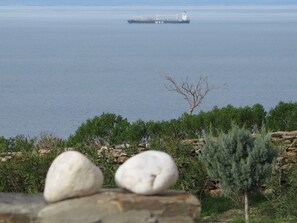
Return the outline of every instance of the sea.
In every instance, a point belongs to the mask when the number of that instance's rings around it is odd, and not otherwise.
[[[221,107],[231,104],[236,107],[250,106],[260,102],[267,111],[277,105],[280,101],[295,102],[297,97],[297,6],[169,6],[93,7],[71,6],[48,7],[0,6],[0,135],[8,138],[23,135],[27,137],[37,137],[42,134],[52,134],[65,139],[74,132],[82,123],[104,113],[115,113],[133,122],[139,119],[146,121],[151,120],[168,120],[180,117],[188,108],[188,104],[181,95],[167,90],[164,75],[170,75],[179,83],[186,80],[193,84],[201,77],[207,77],[209,84],[216,88],[209,92],[195,112],[208,111],[215,106]],[[191,21],[190,24],[128,24],[127,20],[138,16],[153,17],[157,14],[171,15],[183,12],[185,9]]]

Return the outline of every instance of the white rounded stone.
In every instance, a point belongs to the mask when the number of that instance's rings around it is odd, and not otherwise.
[[[96,166],[87,158],[82,154],[76,151],[68,151],[61,154],[54,160],[49,169],[46,178],[44,193],[44,198],[49,202],[55,202],[70,198],[86,196],[99,192],[102,186],[103,182],[103,175],[100,169]]]
[[[173,159],[166,153],[159,151],[146,151],[129,158],[124,164],[120,166],[116,172],[115,179],[116,183],[119,187],[124,188],[128,190],[138,194],[149,195],[157,194],[163,192],[176,183],[178,176],[178,170],[176,165]]]

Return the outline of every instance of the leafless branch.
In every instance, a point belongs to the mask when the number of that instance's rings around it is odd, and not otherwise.
[[[207,76],[205,77],[200,77],[198,81],[197,82],[193,84],[189,83],[188,78],[180,84],[176,82],[176,80],[172,77],[168,75],[164,75],[164,79],[170,83],[167,86],[165,83],[165,88],[169,91],[175,92],[181,95],[182,95],[189,105],[188,114],[192,114],[195,108],[199,107],[205,97],[211,90],[215,89],[215,85],[209,85]]]

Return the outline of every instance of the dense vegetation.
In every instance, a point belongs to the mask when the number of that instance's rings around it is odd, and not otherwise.
[[[104,187],[115,187],[113,176],[119,164],[116,161],[112,154],[106,151],[99,157],[97,151],[104,145],[124,145],[123,150],[127,153],[136,153],[138,144],[149,144],[149,148],[164,151],[170,154],[175,160],[179,169],[180,176],[175,188],[188,191],[202,199],[203,207],[203,215],[216,215],[235,207],[243,207],[241,202],[233,203],[239,199],[234,196],[215,198],[211,198],[205,195],[203,190],[208,179],[207,172],[195,150],[189,145],[182,143],[182,140],[202,138],[208,135],[218,136],[229,131],[235,125],[242,127],[253,133],[265,127],[268,131],[286,131],[297,130],[297,103],[289,103],[281,102],[276,106],[267,112],[261,104],[236,108],[231,105],[221,108],[215,107],[211,110],[193,115],[184,114],[179,118],[166,121],[146,121],[138,120],[131,123],[120,115],[106,113],[88,120],[79,126],[75,133],[67,139],[61,139],[53,135],[43,134],[38,137],[31,137],[18,136],[11,138],[0,137],[0,153],[6,153],[9,158],[1,157],[7,161],[0,163],[0,192],[25,192],[34,193],[43,191],[46,173],[53,159],[67,148],[71,147],[83,153],[102,169],[105,176]],[[251,194],[252,207],[258,207],[257,211],[251,209],[251,215],[267,216],[267,222],[274,222],[271,220],[276,218],[275,222],[290,221],[297,221],[297,215],[295,205],[297,200],[293,198],[297,191],[296,187],[292,186],[297,184],[297,169],[293,167],[288,175],[289,188],[278,184],[278,175],[273,176],[268,183],[275,193],[268,196],[255,193]],[[44,155],[39,154],[40,149],[49,151]],[[13,158],[9,157],[10,152],[14,152]],[[219,200],[221,205],[219,207],[215,205]],[[241,222],[243,218],[239,217],[237,222]],[[261,222],[266,222],[262,218]]]
[[[281,102],[267,113],[261,104],[257,104],[250,106],[236,108],[231,105],[221,108],[215,107],[210,111],[204,112],[194,115],[183,114],[180,118],[167,121],[151,121],[145,122],[141,120],[131,123],[124,118],[114,114],[106,113],[88,120],[84,123],[76,130],[75,134],[70,136],[68,141],[70,145],[83,144],[120,144],[124,143],[135,144],[147,142],[155,138],[163,138],[167,137],[181,140],[195,138],[211,133],[217,135],[221,132],[227,132],[235,124],[241,127],[244,127],[254,132],[265,126],[271,131],[276,131],[281,130],[286,131],[297,129],[297,103],[287,103]]]

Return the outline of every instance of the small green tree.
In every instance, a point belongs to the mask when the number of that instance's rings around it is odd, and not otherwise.
[[[202,151],[201,159],[204,164],[210,177],[219,181],[219,186],[226,195],[236,194],[244,197],[245,203],[245,216],[246,222],[249,222],[249,193],[259,188],[264,183],[266,178],[271,175],[271,164],[275,154],[271,144],[270,135],[265,133],[264,128],[261,132],[254,135],[249,131],[243,128],[235,126],[226,134],[224,133],[220,134],[219,138],[215,139],[211,136],[207,137],[205,147]]]

